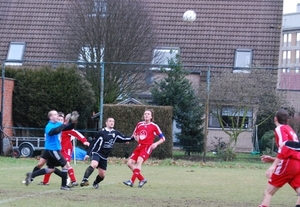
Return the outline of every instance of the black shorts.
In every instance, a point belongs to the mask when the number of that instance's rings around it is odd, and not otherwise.
[[[102,170],[107,170],[107,160],[100,157],[101,156],[97,153],[92,153],[92,157],[91,160],[94,160],[98,162],[98,164],[97,168],[104,169]]]
[[[63,156],[62,155],[60,151],[61,150],[44,150],[44,151],[41,157],[47,160],[47,166],[52,169],[58,166],[64,167],[67,163],[67,162]]]

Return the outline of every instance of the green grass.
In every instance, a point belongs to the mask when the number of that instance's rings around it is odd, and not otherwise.
[[[100,189],[96,190],[90,186],[84,187],[76,187],[71,191],[60,191],[60,178],[52,174],[49,186],[40,186],[36,184],[43,179],[40,177],[35,178],[34,182],[27,186],[21,183],[25,176],[26,172],[31,171],[38,161],[35,159],[17,159],[0,157],[0,206],[20,206],[24,207],[41,206],[53,206],[76,207],[89,206],[130,207],[141,206],[146,207],[155,206],[159,207],[188,206],[219,207],[252,206],[258,206],[262,198],[262,194],[267,182],[265,175],[265,171],[270,165],[259,162],[248,162],[244,161],[230,162],[207,162],[207,163],[168,159],[164,160],[150,160],[145,163],[142,170],[143,175],[148,179],[148,183],[142,188],[137,188],[137,182],[133,188],[125,186],[122,182],[130,178],[131,172],[125,164],[125,159],[110,158],[107,174],[105,179],[100,185]],[[287,206],[293,206],[297,198],[293,190],[287,184],[275,195],[272,201],[272,207]],[[76,166],[73,164],[78,181],[80,181],[88,164],[83,162],[77,162]],[[90,178],[90,183],[93,181],[97,173],[94,171]]]

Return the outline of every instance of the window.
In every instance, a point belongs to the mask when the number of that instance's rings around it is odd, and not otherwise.
[[[296,50],[295,61],[297,63],[299,63],[300,61],[299,62],[300,58],[300,50]]]
[[[211,127],[220,128],[221,126],[218,120],[218,116],[222,115],[221,116],[225,129],[227,127],[235,127],[241,124],[243,124],[242,128],[248,128],[252,127],[252,120],[253,114],[251,109],[246,112],[244,124],[242,121],[244,114],[245,109],[241,109],[239,110],[233,106],[224,106],[226,107],[222,107],[219,111],[215,109],[214,108],[210,114],[209,121],[209,127]]]
[[[288,40],[287,45],[290,46],[291,46],[291,35],[292,37],[291,33],[288,33]]]
[[[282,63],[283,65],[286,64],[287,52],[288,51],[283,51],[282,54]]]
[[[283,51],[282,54],[282,63],[283,65],[289,63],[291,63],[291,51],[289,50],[285,50],[287,51]]]
[[[297,33],[296,38],[296,45],[299,46],[300,46],[300,33]]]
[[[291,33],[286,33],[284,34],[283,35],[283,45],[284,47],[289,46],[291,46]]]
[[[234,64],[234,68],[235,68],[233,72],[244,72],[249,73],[249,70],[244,70],[244,68],[248,68],[251,67],[252,63],[252,50],[250,49],[236,49],[235,54]]]
[[[288,34],[283,34],[283,46],[287,46],[287,40],[288,36],[287,38]]]
[[[156,48],[158,49],[154,49],[153,53],[153,57],[152,64],[155,64],[164,66],[168,65],[170,59],[175,59],[177,54],[179,54],[179,48]],[[156,67],[150,68],[153,69],[158,69],[158,66],[154,66]]]
[[[89,63],[96,63],[103,62],[104,51],[104,47],[100,47],[102,48],[99,50],[98,49],[94,47],[95,48],[87,47],[82,47],[80,51],[79,57],[78,58],[78,62],[83,63],[78,66],[80,67],[84,67]],[[100,58],[100,60],[98,58],[99,56]]]
[[[290,63],[291,57],[291,51],[287,51],[287,54],[286,63]]]
[[[282,68],[282,73],[290,73],[290,68],[284,68],[283,70]]]
[[[5,65],[22,65],[23,58],[24,56],[25,46],[25,42],[11,42],[9,47],[6,61]]]
[[[98,15],[103,16],[107,16],[107,1],[105,0],[95,0],[94,3],[93,11],[92,12],[92,16],[96,16]]]

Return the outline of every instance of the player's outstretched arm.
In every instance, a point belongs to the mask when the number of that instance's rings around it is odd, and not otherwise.
[[[118,131],[116,131],[117,135],[116,136],[116,142],[122,143],[131,141],[135,140],[136,139],[132,136],[126,136],[121,133]]]

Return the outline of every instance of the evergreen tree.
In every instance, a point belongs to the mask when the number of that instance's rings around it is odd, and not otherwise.
[[[178,56],[177,55],[176,59],[169,59],[169,66],[170,70],[162,69],[164,73],[168,76],[158,83],[156,81],[152,91],[151,89],[152,94],[153,102],[158,105],[173,106],[173,116],[178,128],[181,129],[181,132],[176,134],[178,140],[180,144],[186,151],[189,155],[191,150],[195,152],[201,153],[203,150],[203,141],[204,137],[203,130],[203,115],[204,111],[202,105],[201,107],[200,101],[192,87],[191,82],[187,79],[185,77],[187,73],[182,69],[182,65]]]

